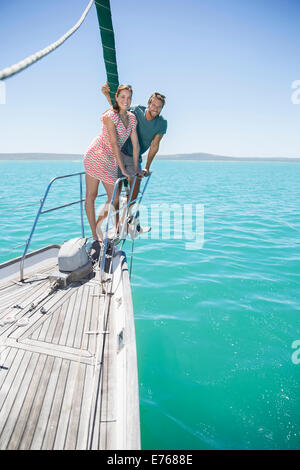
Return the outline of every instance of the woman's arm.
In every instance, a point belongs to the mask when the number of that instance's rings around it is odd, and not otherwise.
[[[107,82],[105,82],[107,83],[103,85],[101,89],[102,92],[108,101],[111,106],[112,104],[110,96],[110,88]]]
[[[129,177],[130,175],[126,172],[121,155],[119,147],[117,141],[117,135],[115,125],[109,117],[105,116],[103,118],[103,122],[107,128],[108,132],[109,139],[112,150],[118,165],[120,169],[124,176]]]
[[[131,133],[130,137],[132,142],[133,150],[133,155],[134,169],[135,173],[139,175],[139,176],[143,176],[142,172],[139,171],[138,165],[140,148],[137,132],[135,127]]]

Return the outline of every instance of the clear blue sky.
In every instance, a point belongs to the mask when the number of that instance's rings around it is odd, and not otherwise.
[[[160,91],[168,97],[163,115],[168,119],[169,130],[161,145],[160,154],[201,152],[238,156],[281,156],[300,157],[300,105],[291,104],[292,82],[300,79],[300,0],[111,0],[121,83],[130,83],[134,89],[133,104],[145,104],[152,91]],[[106,79],[95,6],[93,6],[81,28],[60,48],[25,71],[6,81],[6,104],[0,104],[0,153],[23,152],[84,153],[92,138],[100,132],[100,115],[108,107],[99,88]],[[88,0],[0,0],[0,69],[10,65],[56,40],[75,24],[88,4]]]

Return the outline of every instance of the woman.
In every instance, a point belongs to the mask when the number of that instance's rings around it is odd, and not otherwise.
[[[115,104],[107,111],[101,117],[103,124],[102,132],[92,142],[84,156],[84,166],[86,174],[86,194],[85,207],[88,220],[92,231],[94,241],[103,241],[103,235],[101,229],[101,224],[107,215],[112,198],[115,183],[118,177],[118,165],[124,176],[130,179],[130,175],[126,172],[121,155],[120,150],[127,139],[130,137],[133,145],[133,157],[137,167],[139,152],[139,147],[138,138],[136,130],[137,121],[135,115],[128,111],[131,103],[132,95],[132,88],[128,85],[120,85],[115,95]],[[102,182],[107,194],[107,201],[100,214],[96,223],[95,217],[95,208],[94,204],[98,193],[99,180]],[[119,204],[119,189],[118,187],[114,203],[115,210],[118,210]]]

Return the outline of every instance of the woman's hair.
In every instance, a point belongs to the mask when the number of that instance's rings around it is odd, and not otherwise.
[[[119,85],[116,92],[115,97],[118,97],[121,91],[126,90],[130,91],[132,96],[133,91],[131,86],[127,84],[123,85]],[[115,102],[112,107],[113,107],[114,110],[118,112],[120,111],[119,105],[118,104],[116,100]]]

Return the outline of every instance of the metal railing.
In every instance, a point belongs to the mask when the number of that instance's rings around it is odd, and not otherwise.
[[[84,172],[77,173],[54,177],[49,183],[46,189],[43,197],[40,201],[40,206],[37,213],[31,230],[28,238],[26,242],[24,251],[20,263],[20,281],[24,281],[24,263],[34,233],[38,222],[41,215],[77,204],[80,204],[81,232],[81,236],[85,237],[83,209],[83,203],[85,202],[85,198],[83,198],[83,193],[82,176],[86,174]],[[73,201],[69,203],[43,210],[47,197],[54,182],[58,180],[73,177],[75,177],[79,175],[79,190],[80,196],[79,200]],[[125,177],[120,178],[115,182],[112,199],[109,209],[106,226],[104,241],[104,251],[101,263],[101,275],[104,271],[105,261],[108,245],[108,235],[109,225],[112,217],[122,210],[126,209],[126,215],[123,219],[127,218],[128,209],[133,203],[137,203],[137,208],[143,197],[145,191],[150,179],[151,173],[148,177],[140,196],[133,200],[131,200],[136,181],[138,177],[135,175],[128,199],[128,203],[118,210],[112,211],[113,204],[115,199],[117,189],[121,181],[126,180]],[[106,196],[106,192],[97,196],[98,197]]]
[[[28,238],[26,242],[24,251],[21,259],[20,266],[20,281],[24,280],[24,264],[25,258],[29,248],[33,235],[39,219],[40,215],[56,210],[76,204],[80,203],[81,227],[82,237],[84,237],[84,232],[83,209],[83,204],[84,200],[82,197],[82,176],[86,173],[82,172],[71,174],[55,177],[51,180],[46,189],[43,197],[40,201],[40,205],[31,230]],[[70,203],[55,207],[45,210],[43,210],[44,205],[50,190],[54,182],[58,180],[71,177],[76,177],[74,176],[79,176],[80,194],[80,199],[76,201]]]
[[[108,245],[108,235],[109,225],[111,220],[113,216],[115,216],[125,210],[125,214],[122,214],[123,224],[127,224],[128,209],[135,203],[135,212],[137,212],[148,184],[150,180],[151,174],[146,178],[146,182],[141,192],[139,192],[140,196],[132,199],[133,192],[137,179],[142,179],[141,177],[135,176],[131,186],[131,189],[128,196],[128,202],[117,210],[113,210],[114,205],[113,205],[115,198],[117,189],[121,181],[125,181],[126,177],[117,178],[119,179],[115,183],[111,202],[107,218],[104,241],[104,252],[103,256],[101,260],[101,279],[104,273],[105,261],[105,256],[107,251]],[[130,267],[129,271],[131,275],[132,269],[132,253],[131,255]],[[122,227],[120,231],[122,232]],[[123,246],[125,239],[122,245]]]

